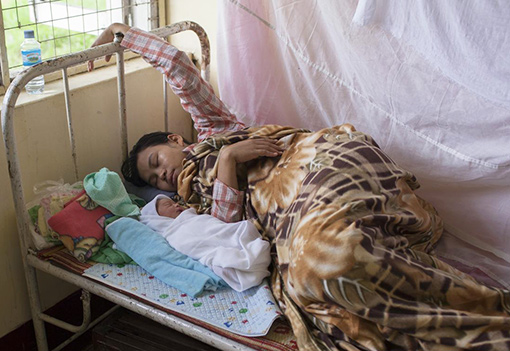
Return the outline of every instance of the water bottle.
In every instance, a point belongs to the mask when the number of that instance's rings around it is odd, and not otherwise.
[[[29,67],[41,62],[41,47],[39,42],[34,39],[34,30],[24,30],[24,37],[25,39],[21,45],[21,52],[24,69],[25,68]],[[27,93],[31,94],[35,94],[42,93],[44,89],[44,76],[42,75],[33,79],[25,86]]]

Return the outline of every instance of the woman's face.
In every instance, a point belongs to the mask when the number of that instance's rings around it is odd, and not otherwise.
[[[159,189],[169,191],[176,191],[178,187],[177,177],[182,170],[182,162],[186,155],[182,150],[186,147],[180,135],[169,135],[169,139],[167,143],[151,146],[143,150],[138,154],[137,163],[137,168],[141,178],[150,185]]]

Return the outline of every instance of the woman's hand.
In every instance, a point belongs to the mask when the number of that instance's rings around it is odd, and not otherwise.
[[[225,147],[221,150],[219,155],[217,177],[219,180],[231,188],[238,189],[238,185],[236,171],[236,165],[239,163],[243,163],[261,157],[273,157],[281,155],[284,149],[280,147],[277,140],[266,138],[256,138],[245,140]]]
[[[113,23],[104,30],[97,38],[91,46],[93,47],[113,42],[115,37],[115,33],[121,33],[125,35],[130,28],[131,27],[127,25],[122,23]],[[92,71],[94,67],[93,60],[88,61],[88,72]],[[108,63],[111,58],[111,55],[106,55],[104,60]]]
[[[273,157],[281,155],[284,149],[280,147],[277,140],[266,138],[252,138],[254,139],[249,139],[224,147],[221,152],[221,157],[229,158],[237,163],[243,163],[261,157]]]

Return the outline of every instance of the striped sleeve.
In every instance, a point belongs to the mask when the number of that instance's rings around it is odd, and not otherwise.
[[[239,130],[245,127],[243,123],[237,120],[236,116],[230,112],[226,106],[215,94],[210,84],[201,78],[199,70],[192,63],[184,52],[180,51],[166,41],[153,34],[145,32],[137,28],[132,28],[126,33],[121,45],[141,55],[145,60],[162,73],[173,91],[179,98],[184,109],[191,115],[198,133],[199,142],[211,135],[225,131],[231,131]]]
[[[243,210],[244,192],[229,187],[218,179],[216,179],[213,188],[213,203],[211,213],[213,216],[225,222],[236,222],[242,220]]]

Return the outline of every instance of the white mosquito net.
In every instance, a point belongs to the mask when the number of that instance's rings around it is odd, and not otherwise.
[[[505,0],[484,1],[472,0],[418,0],[414,1],[336,0],[224,0],[219,2],[218,61],[220,96],[245,123],[255,125],[271,123],[315,129],[348,122],[359,130],[372,135],[379,144],[396,162],[415,173],[422,186],[418,193],[436,207],[444,219],[447,231],[437,250],[438,255],[483,280],[510,288],[510,3]]]

